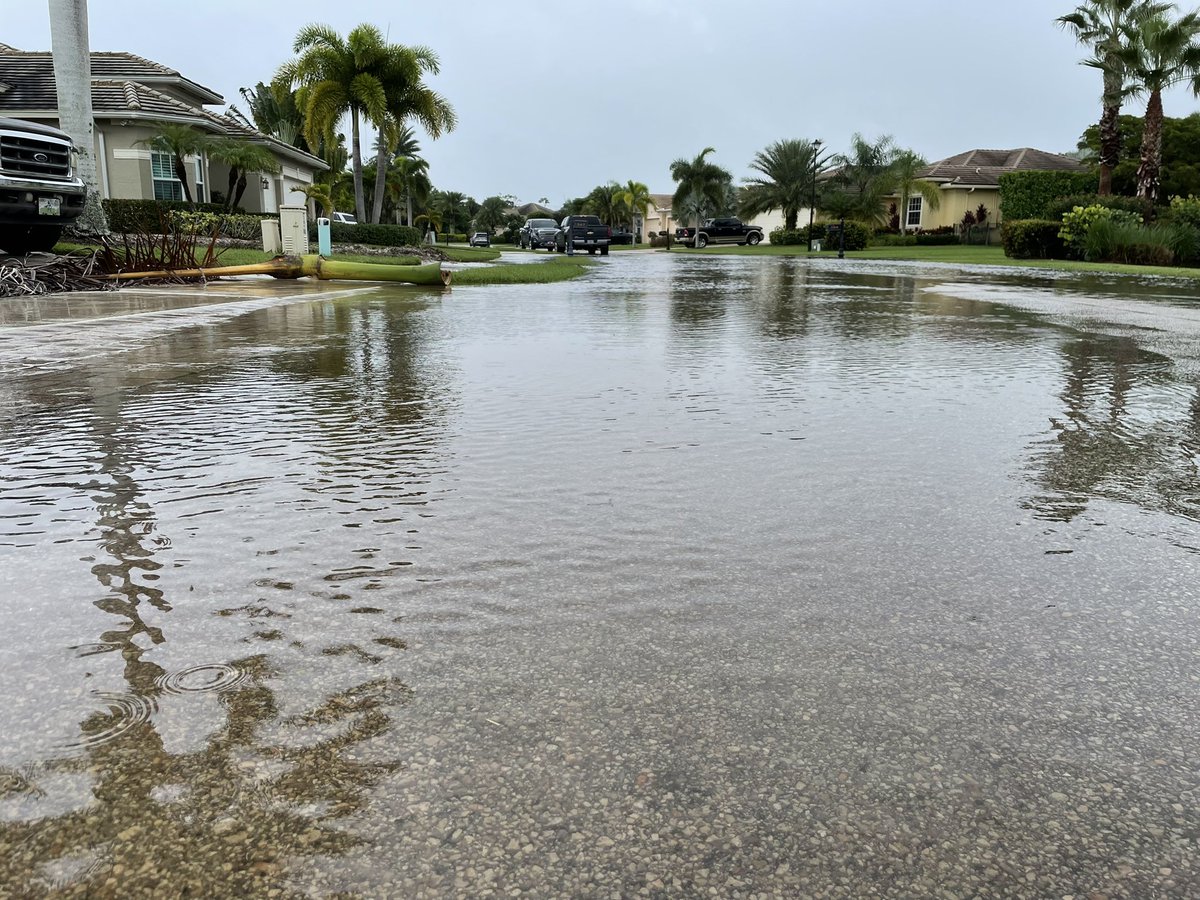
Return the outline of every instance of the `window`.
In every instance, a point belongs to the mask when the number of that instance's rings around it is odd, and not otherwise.
[[[203,158],[198,156],[195,160],[195,200],[198,204],[206,202],[205,191],[203,167]]]
[[[921,196],[910,197],[907,211],[906,222],[906,227],[920,227],[923,201]]]
[[[154,199],[165,201],[183,201],[183,196],[182,186],[175,176],[173,159],[170,154],[152,150],[151,157]]]

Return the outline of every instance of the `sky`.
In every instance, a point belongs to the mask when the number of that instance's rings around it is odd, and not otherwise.
[[[745,179],[755,154],[781,138],[819,139],[833,152],[845,150],[855,131],[871,139],[888,134],[932,161],[975,148],[1073,151],[1082,131],[1099,118],[1100,73],[1077,63],[1086,53],[1052,21],[1075,6],[1074,0],[853,0],[763,0],[717,3],[682,0],[554,0],[540,3],[487,0],[426,0],[388,4],[366,0],[205,0],[197,4],[152,0],[89,0],[91,49],[133,52],[171,67],[237,103],[239,88],[268,80],[290,56],[295,33],[303,24],[322,22],[344,34],[360,23],[374,23],[395,43],[430,46],[440,57],[441,71],[426,82],[454,105],[458,129],[434,141],[417,129],[434,186],[482,199],[492,194],[559,205],[607,181],[641,180],[655,193],[673,192],[669,163],[713,146],[710,159]],[[49,17],[45,4],[33,0],[6,21],[0,41],[25,50],[50,49]],[[1166,115],[1184,116],[1200,109],[1192,94],[1179,90],[1165,96]],[[1135,100],[1124,111],[1140,115],[1144,105]]]

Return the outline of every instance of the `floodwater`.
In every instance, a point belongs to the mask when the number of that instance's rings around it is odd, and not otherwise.
[[[617,253],[566,285],[423,289],[253,283],[0,303],[0,896],[77,897],[634,897],[1194,897],[1200,895],[1200,477],[1200,293],[1190,284],[875,263]]]

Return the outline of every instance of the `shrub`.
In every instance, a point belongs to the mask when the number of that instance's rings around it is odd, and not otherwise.
[[[774,245],[781,245],[786,246],[807,244],[809,240],[808,226],[801,229],[795,230],[774,229],[768,236],[769,242]],[[825,229],[823,225],[817,224],[812,228],[816,239],[823,240],[825,236]]]
[[[1177,263],[1181,265],[1195,265],[1200,263],[1200,229],[1193,225],[1181,222],[1171,222],[1161,227],[1166,230],[1168,243],[1175,257]]]
[[[1058,234],[1072,255],[1091,259],[1086,255],[1085,246],[1089,231],[1094,224],[1103,220],[1132,225],[1142,222],[1137,214],[1098,205],[1085,207],[1076,207],[1062,216],[1062,226]]]
[[[906,234],[878,233],[871,237],[870,245],[874,247],[905,246],[914,246],[918,244],[918,235],[914,234]]]
[[[1062,171],[1021,171],[1003,174],[999,177],[1001,218],[1007,220],[1045,220],[1050,218],[1047,210],[1050,203],[1060,197],[1082,194],[1094,194],[1098,186],[1097,176],[1093,174]]]
[[[1005,221],[1001,227],[1001,237],[1006,257],[1022,259],[1036,258],[1041,259],[1052,259],[1065,258],[1065,246],[1058,234],[1063,224],[1059,221],[1038,219],[1016,219]]]
[[[151,232],[160,231],[163,226],[163,218],[173,211],[190,212],[202,212],[226,216],[224,205],[212,203],[190,205],[181,201],[169,201],[122,199],[104,199],[102,203],[111,230],[118,233]],[[240,209],[236,213],[243,214]]]
[[[1056,198],[1048,203],[1045,210],[1045,219],[1058,219],[1078,206],[1082,207],[1099,206],[1135,214],[1142,220],[1147,219],[1149,214],[1153,212],[1153,206],[1141,198],[1115,195],[1102,196],[1094,194],[1078,194]]]
[[[422,243],[423,235],[422,231],[415,227],[385,224],[357,224],[331,223],[331,240],[335,243],[350,243],[389,247],[399,247],[418,246]]]
[[[1109,217],[1101,217],[1090,225],[1084,243],[1085,256],[1088,260],[1141,265],[1169,266],[1175,261],[1175,254],[1170,244],[1171,236],[1169,229],[1149,226]]]
[[[169,220],[174,228],[191,233],[210,235],[215,232],[224,237],[243,240],[259,240],[262,234],[261,222],[264,217],[254,215],[232,214],[225,215],[208,212],[197,212],[182,210],[173,210],[168,213]]]
[[[941,246],[957,244],[961,242],[959,237],[951,231],[950,233],[918,233],[915,237],[915,244],[918,246]]]
[[[1186,198],[1180,197],[1172,197],[1166,219],[1173,224],[1186,225],[1200,230],[1200,198],[1190,196]]]

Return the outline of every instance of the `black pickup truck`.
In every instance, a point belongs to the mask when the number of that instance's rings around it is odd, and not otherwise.
[[[570,248],[571,252],[585,250],[591,255],[598,250],[601,255],[608,255],[612,236],[612,228],[600,222],[599,217],[592,215],[565,216],[555,237],[555,248],[557,252],[565,252]]]
[[[737,217],[719,217],[706,220],[700,225],[699,230],[685,227],[676,229],[676,240],[683,245],[702,248],[709,244],[730,243],[756,245],[763,240],[763,229],[758,226],[744,224]]]

